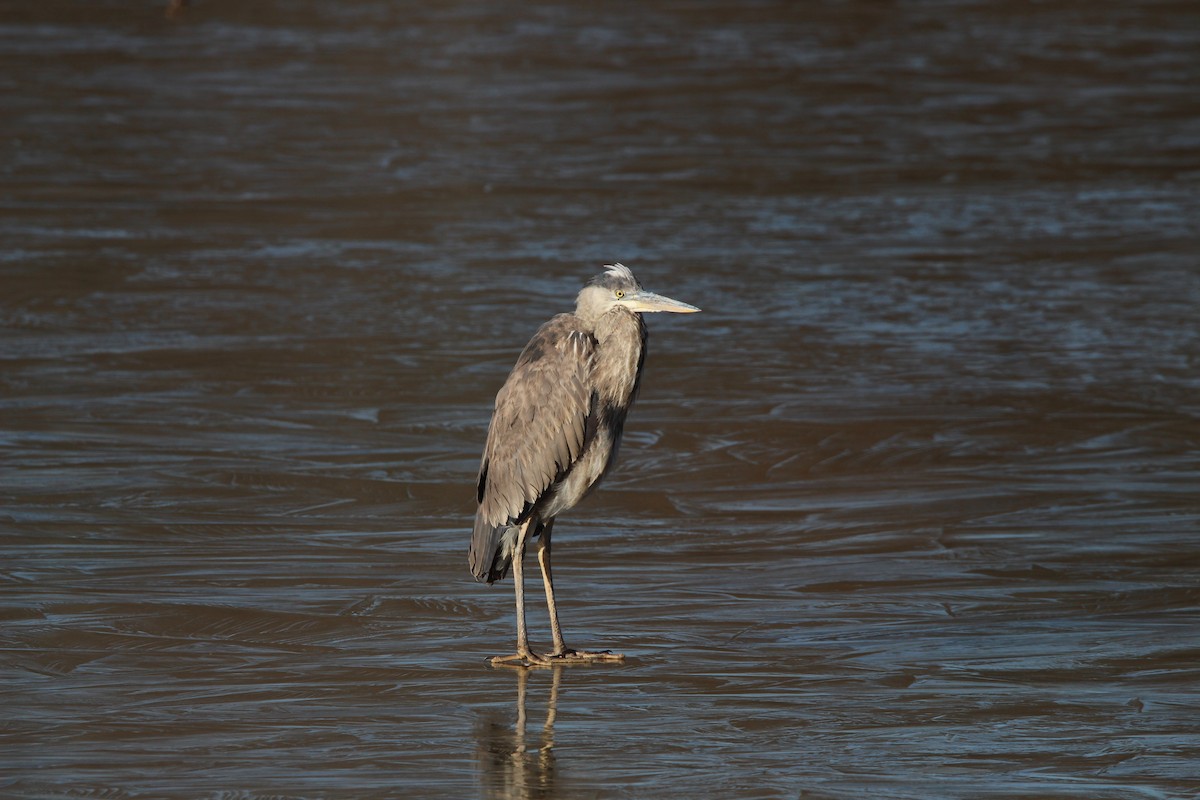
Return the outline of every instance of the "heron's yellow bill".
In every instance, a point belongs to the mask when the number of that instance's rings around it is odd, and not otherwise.
[[[662,312],[685,313],[694,313],[702,310],[697,307],[651,292],[640,290],[626,296],[619,302],[635,312],[644,313]]]

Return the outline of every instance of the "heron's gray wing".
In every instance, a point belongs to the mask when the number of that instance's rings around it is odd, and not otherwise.
[[[494,571],[498,553],[504,529],[518,522],[553,483],[564,475],[583,450],[591,399],[589,383],[596,343],[591,334],[583,329],[574,315],[560,314],[545,323],[528,343],[497,397],[480,470],[477,497],[479,504],[471,550],[472,571],[481,578]],[[507,568],[507,558],[500,558],[500,577]]]

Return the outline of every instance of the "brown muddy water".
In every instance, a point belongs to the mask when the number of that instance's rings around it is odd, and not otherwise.
[[[1184,798],[1200,793],[1200,17],[1195,3],[668,3],[620,4],[213,2],[168,17],[157,3],[1,3],[0,583],[0,795],[16,798],[798,798]],[[493,395],[529,334],[550,314],[568,309],[581,282],[615,259],[632,266],[647,287],[705,308],[691,318],[653,317],[646,377],[617,472],[602,490],[558,523],[556,562],[568,642],[626,652],[626,664],[513,673],[484,662],[513,648],[512,584],[476,585],[465,567],[475,473]],[[535,646],[549,638],[541,605],[531,611]]]

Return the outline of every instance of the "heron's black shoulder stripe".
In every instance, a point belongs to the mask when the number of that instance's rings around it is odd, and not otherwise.
[[[481,466],[477,486],[477,502],[482,504],[486,488],[488,473],[491,461],[485,458]]]
[[[599,392],[593,391],[591,395],[588,415],[586,420],[583,444],[582,449],[586,450],[594,439],[601,419]]]

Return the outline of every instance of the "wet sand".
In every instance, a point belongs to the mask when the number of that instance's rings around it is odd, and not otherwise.
[[[0,701],[0,793],[9,798],[714,797],[769,798],[1186,798],[1200,793],[1200,227],[1200,18],[1190,4],[875,4],[671,4],[608,11],[582,5],[209,4],[164,13],[165,6],[7,4],[0,30],[4,92],[0,291]],[[652,318],[648,368],[614,476],[556,527],[556,574],[568,644],[623,651],[627,663],[514,673],[485,663],[513,646],[512,584],[476,585],[466,568],[474,480],[492,398],[523,344],[545,317],[570,308],[580,283],[616,259],[630,265],[648,288],[703,307],[699,316]],[[530,613],[535,646],[549,639],[543,609]]]

